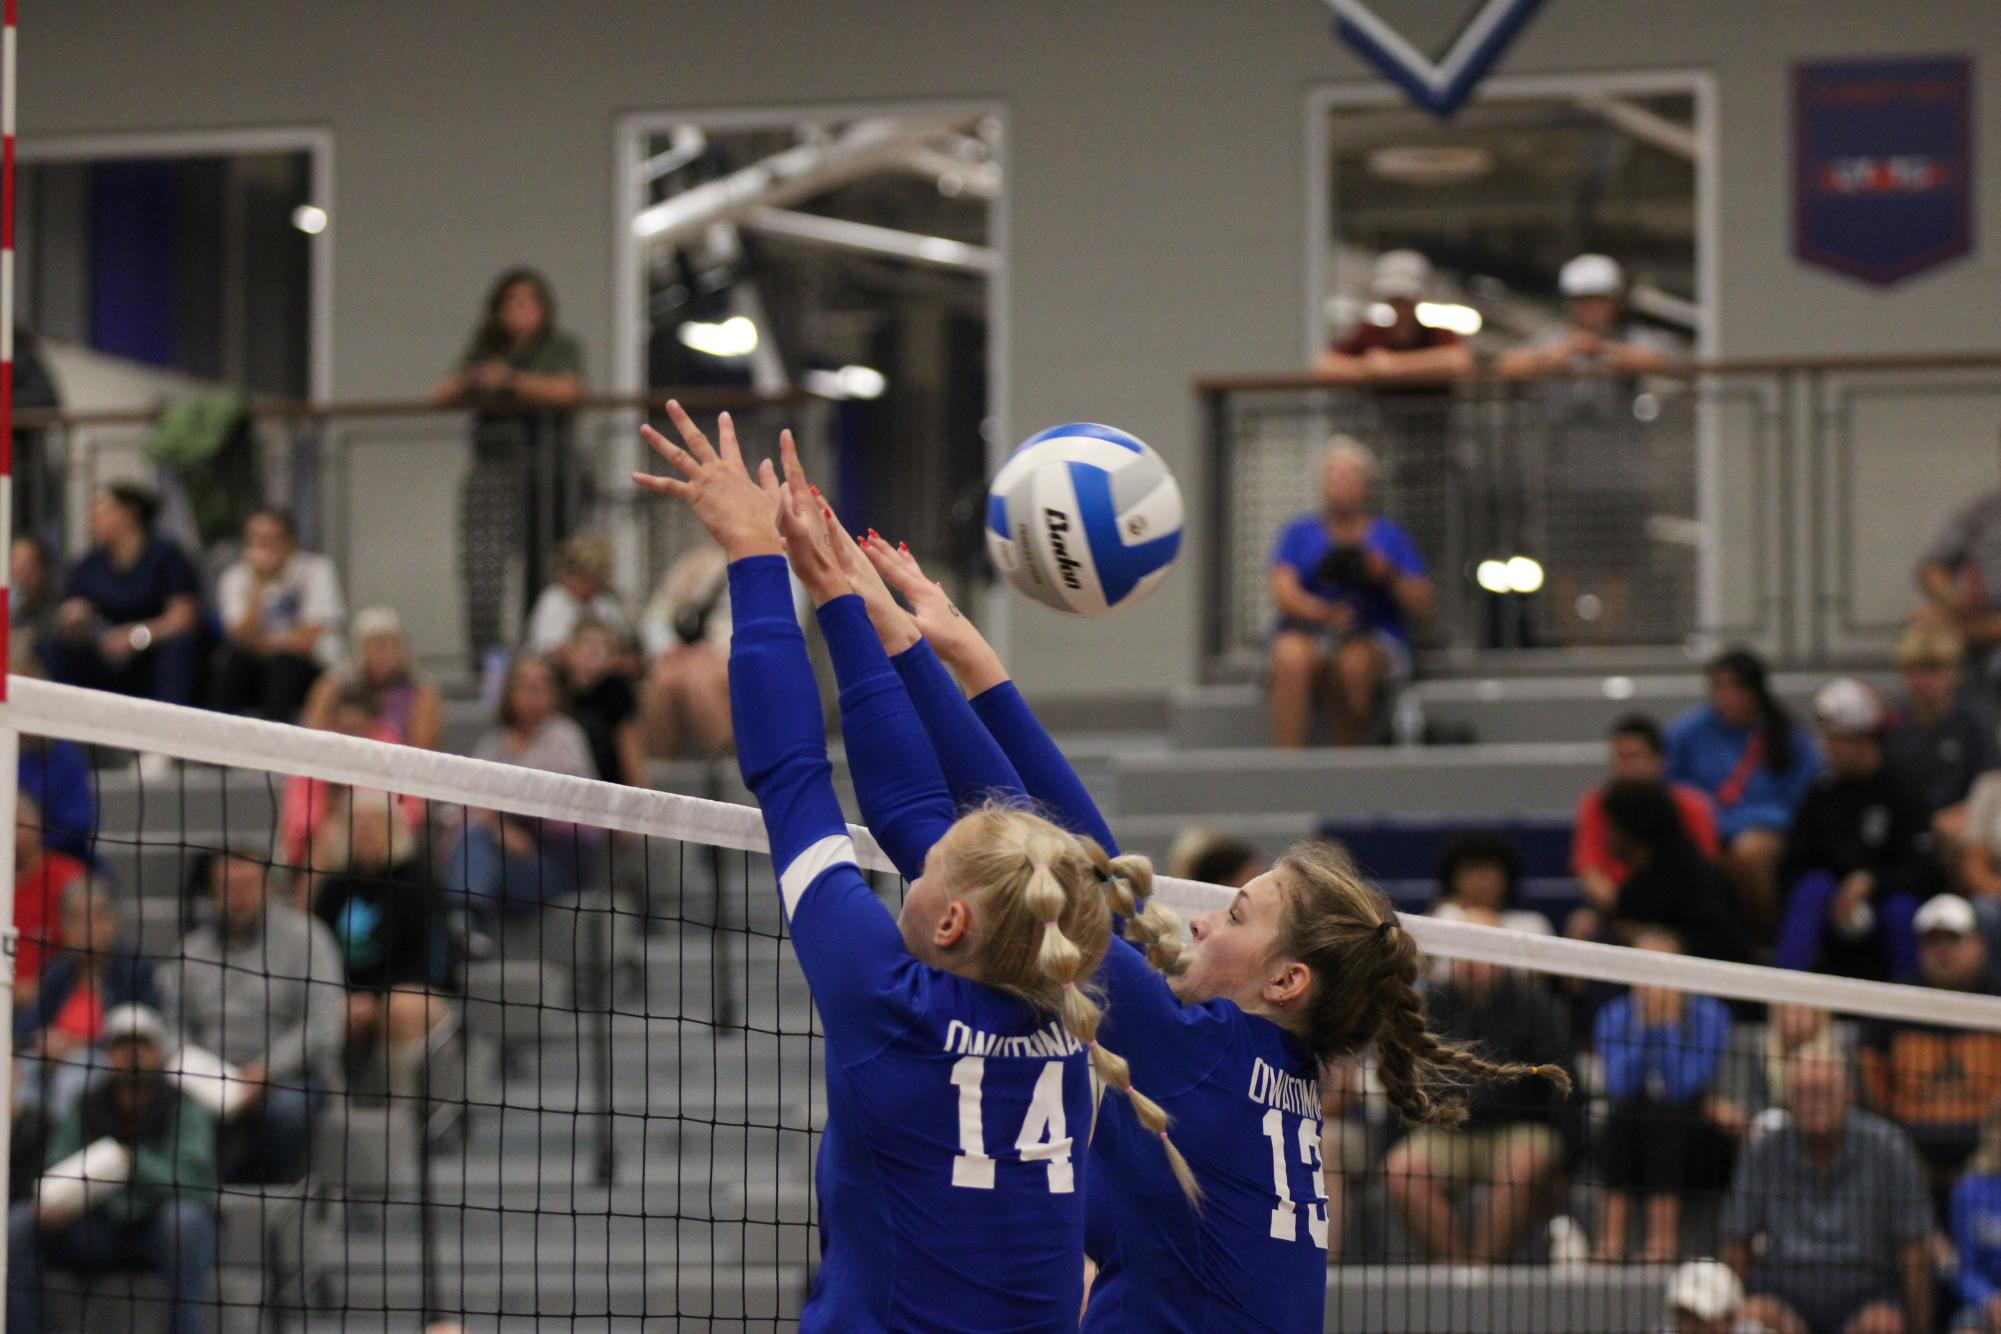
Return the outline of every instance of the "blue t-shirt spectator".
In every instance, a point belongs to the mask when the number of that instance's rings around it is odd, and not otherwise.
[[[1820,771],[1821,759],[1810,735],[1797,727],[1793,729],[1793,761],[1786,773],[1776,773],[1748,748],[1762,740],[1759,724],[1734,727],[1725,722],[1711,705],[1700,705],[1679,717],[1670,728],[1667,740],[1667,776],[1672,782],[1688,784],[1709,795],[1715,803],[1719,836],[1726,845],[1744,831],[1757,828],[1784,831]]]
[[[1951,1196],[1950,1213],[1951,1232],[1958,1259],[1957,1287],[1959,1298],[1970,1313],[1981,1313],[2001,1292],[2001,1172],[1970,1172],[1955,1188]],[[1986,1329],[1986,1324],[1975,1324],[1970,1327]],[[1961,1323],[1953,1328],[1969,1327]]]
[[[90,862],[94,859],[91,845],[95,828],[95,808],[89,759],[83,749],[74,742],[23,736],[17,764],[18,790],[33,799],[41,809],[43,845]]]
[[[1635,998],[1629,994],[1613,1000],[1601,1010],[1595,1025],[1596,1044],[1605,1065],[1606,1092],[1615,1100],[1639,1098],[1678,1104],[1690,1102],[1708,1093],[1729,1042],[1731,1024],[1726,1006],[1713,998],[1694,996],[1686,998],[1680,1023],[1649,1026],[1642,1021]]]
[[[176,596],[200,597],[201,580],[193,564],[180,547],[167,538],[155,535],[148,539],[137,560],[130,568],[119,569],[102,546],[87,552],[71,570],[64,596],[85,599],[105,622],[116,626],[154,619],[165,612],[168,602]]]
[[[1336,549],[1322,516],[1308,513],[1286,524],[1273,547],[1272,564],[1291,567],[1305,592],[1329,602],[1343,602],[1355,609],[1356,630],[1380,632],[1407,646],[1408,632],[1404,612],[1393,592],[1384,585],[1356,581],[1340,568],[1340,558],[1329,561]],[[1396,575],[1420,578],[1428,573],[1425,561],[1410,536],[1391,519],[1379,515],[1372,518],[1365,542],[1367,549],[1382,554]],[[1317,629],[1283,622],[1284,628]]]

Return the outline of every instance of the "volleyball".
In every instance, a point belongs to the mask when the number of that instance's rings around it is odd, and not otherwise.
[[[1166,578],[1181,544],[1183,505],[1179,487],[1163,460],[1138,437],[1104,424],[1070,423],[1039,432],[1017,447],[997,473],[989,489],[986,530],[989,552],[1002,575],[1021,594],[1056,611],[1102,617],[1142,601]]]

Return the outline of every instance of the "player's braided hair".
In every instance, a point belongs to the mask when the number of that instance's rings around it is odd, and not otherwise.
[[[1183,972],[1186,966],[1181,918],[1172,910],[1151,900],[1154,879],[1151,860],[1133,853],[1111,858],[1093,841],[1087,839],[1082,842],[1102,883],[1113,912],[1125,920],[1124,938],[1143,953],[1152,967],[1170,978]]]
[[[990,804],[964,816],[952,829],[944,850],[951,883],[975,897],[982,938],[978,977],[984,983],[1020,996],[1044,1010],[1059,1015],[1066,1031],[1086,1046],[1093,1072],[1110,1088],[1128,1097],[1141,1124],[1159,1137],[1174,1174],[1191,1201],[1200,1199],[1200,1190],[1187,1163],[1168,1135],[1168,1116],[1161,1107],[1132,1086],[1128,1062],[1096,1041],[1103,1014],[1098,991],[1090,981],[1110,944],[1111,913],[1090,848],[1054,824],[1025,810]]]
[[[1567,1094],[1571,1080],[1561,1067],[1490,1061],[1467,1045],[1441,1039],[1427,1027],[1423,997],[1417,989],[1421,953],[1383,896],[1363,880],[1344,851],[1320,842],[1293,845],[1275,864],[1279,887],[1287,902],[1274,945],[1275,955],[1305,963],[1314,977],[1293,1030],[1324,1064],[1374,1044],[1387,1097],[1406,1122],[1455,1125],[1465,1118],[1464,1104],[1453,1090],[1471,1080],[1495,1081],[1542,1077]]]

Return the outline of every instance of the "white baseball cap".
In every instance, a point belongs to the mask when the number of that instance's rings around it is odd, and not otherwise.
[[[1625,285],[1623,270],[1615,260],[1601,254],[1587,253],[1572,258],[1560,270],[1558,281],[1559,292],[1566,298],[1606,296],[1617,297],[1623,293]]]
[[[1973,934],[1978,930],[1975,911],[1968,900],[1956,894],[1945,893],[1934,896],[1921,906],[1914,918],[1914,931],[1920,936],[1937,932],[1963,936]]]
[[[1853,678],[1841,678],[1830,682],[1817,691],[1811,704],[1814,718],[1830,732],[1849,735],[1866,735],[1879,732],[1888,724],[1888,713],[1881,697],[1870,685]]]
[[[1707,1321],[1719,1320],[1732,1315],[1742,1305],[1744,1294],[1740,1280],[1728,1265],[1712,1258],[1684,1262],[1676,1270],[1668,1286],[1667,1301],[1669,1307]]]
[[[1431,281],[1431,265],[1423,255],[1414,250],[1401,249],[1385,252],[1377,258],[1371,281],[1371,294],[1378,299],[1402,298],[1415,300],[1424,294]]]
[[[135,1039],[146,1041],[158,1048],[164,1048],[166,1035],[163,1021],[157,1011],[142,1004],[126,1004],[115,1007],[102,1017],[98,1042],[104,1045],[114,1041]]]

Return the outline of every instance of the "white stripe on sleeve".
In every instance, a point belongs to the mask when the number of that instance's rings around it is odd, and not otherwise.
[[[857,863],[853,839],[844,833],[825,837],[805,849],[784,869],[779,878],[779,886],[785,915],[789,921],[806,889],[827,870],[837,865]]]

